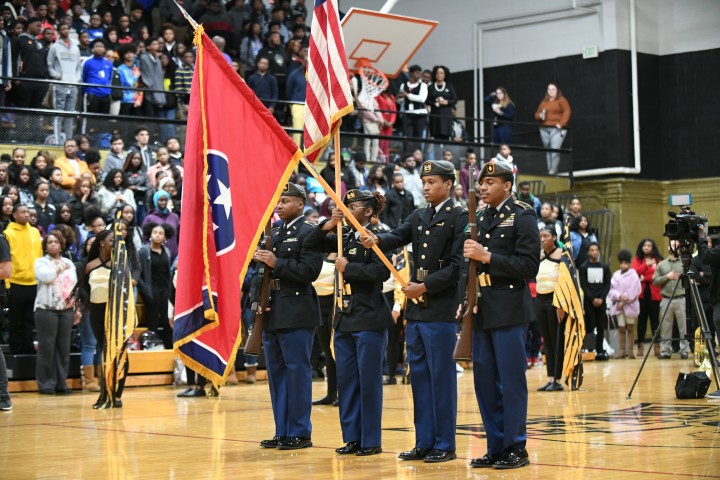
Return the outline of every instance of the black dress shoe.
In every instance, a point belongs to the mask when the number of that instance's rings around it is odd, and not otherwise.
[[[603,351],[604,352],[597,353],[595,359],[597,361],[607,361],[609,360],[609,356],[608,353]]]
[[[432,450],[430,449],[416,447],[409,451],[405,451],[400,454],[398,458],[405,460],[423,460],[427,454]]]
[[[456,454],[454,451],[450,451],[435,449],[427,453],[427,454],[423,460],[426,463],[439,463],[448,461],[456,459]]]
[[[122,408],[123,406],[122,400],[120,399],[114,399],[112,403],[112,408]]]
[[[312,405],[331,405],[338,399],[336,398],[328,396],[327,396],[323,398],[312,402]]]
[[[384,381],[383,380],[383,385],[396,385],[397,383],[397,379],[394,377],[389,377],[389,378]]]
[[[196,387],[193,391],[188,394],[187,396],[192,397],[205,397],[209,395],[206,392],[203,387]],[[218,396],[218,394],[216,394],[212,396]],[[212,388],[211,386],[211,390],[212,392]]]
[[[552,381],[548,381],[547,383],[537,389],[537,391],[551,391],[552,389],[553,383]]]
[[[547,391],[563,391],[564,389],[563,385],[558,382],[553,382],[552,387]]]
[[[262,440],[259,445],[263,448],[275,448],[277,447],[279,442],[283,440],[285,437],[280,436],[276,436],[272,439],[266,440]]]
[[[474,459],[470,462],[470,466],[476,468],[492,468],[501,455],[499,454],[488,454],[490,453],[484,455],[484,456],[480,458]]]
[[[335,407],[339,407],[339,400],[335,399],[337,400],[333,401],[332,405]]]
[[[47,389],[42,389],[38,391],[39,394],[44,395],[54,395],[57,393],[53,390]]]
[[[503,453],[493,466],[496,469],[510,469],[522,467],[528,465],[530,463],[527,451],[524,449],[520,450],[514,450]]]
[[[342,455],[356,453],[360,448],[360,441],[354,441],[352,442],[348,442],[345,446],[335,449],[335,452]]]
[[[286,437],[278,443],[276,447],[280,450],[286,450],[301,449],[305,448],[312,447],[312,442],[310,437]]]
[[[356,456],[368,456],[382,453],[382,449],[381,445],[376,447],[365,447],[358,449],[355,453]]]
[[[71,389],[64,389],[62,390],[56,390],[55,393],[57,395],[70,395],[73,393]]]

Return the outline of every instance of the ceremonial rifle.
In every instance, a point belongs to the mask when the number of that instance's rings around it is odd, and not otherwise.
[[[263,262],[259,262],[258,275],[262,276],[262,280],[261,287],[252,302],[252,316],[251,325],[244,351],[245,354],[260,355],[262,346],[263,319],[269,300],[271,268]],[[269,220],[264,230],[265,240],[264,250],[272,251],[272,234],[270,221]]]
[[[477,302],[477,265],[475,260],[466,258],[467,266],[466,309],[463,314],[461,331],[456,343],[453,358],[457,361],[472,361],[472,318]],[[474,175],[475,171],[474,164],[469,167],[470,182],[468,198],[468,207],[469,213],[468,217],[469,239],[477,242],[478,238],[477,229],[477,198],[474,185],[475,181]]]

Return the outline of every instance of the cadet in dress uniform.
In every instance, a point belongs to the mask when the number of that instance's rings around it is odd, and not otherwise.
[[[399,458],[406,460],[423,460],[429,463],[442,462],[454,459],[456,446],[455,440],[457,409],[457,380],[453,352],[456,341],[456,312],[459,304],[458,282],[463,256],[464,231],[467,224],[467,211],[454,205],[450,197],[455,178],[454,166],[448,161],[425,161],[420,169],[424,196],[429,206],[415,211],[396,229],[391,232],[362,237],[363,244],[368,247],[375,243],[387,251],[412,243],[414,266],[410,281],[403,290],[407,297],[406,324],[407,357],[410,368],[410,379],[413,395],[416,437],[415,448],[400,454]]]
[[[322,264],[322,254],[304,250],[303,243],[314,227],[314,223],[305,221],[303,211],[306,195],[302,187],[289,183],[282,193],[277,205],[277,212],[283,223],[272,230],[272,251],[262,250],[255,251],[254,260],[263,262],[272,268],[269,309],[263,323],[263,341],[275,426],[275,437],[270,440],[263,440],[260,445],[265,448],[292,449],[311,447],[312,369],[310,359],[315,329],[321,322],[318,299],[312,283],[319,275]]]
[[[466,239],[463,256],[477,261],[479,288],[477,311],[473,319],[473,361],[475,390],[487,438],[487,454],[471,462],[472,467],[516,468],[530,463],[525,449],[528,393],[526,375],[525,339],[528,323],[533,319],[533,303],[526,279],[535,278],[539,267],[540,242],[534,207],[512,199],[513,170],[511,165],[501,161],[490,161],[483,166],[480,177],[480,196],[487,206],[477,213],[478,242]]]
[[[363,456],[381,453],[382,387],[382,371],[384,354],[387,344],[387,330],[393,323],[390,308],[382,291],[383,281],[389,277],[390,273],[375,252],[362,246],[359,239],[360,233],[349,227],[343,233],[343,255],[335,260],[337,271],[343,273],[344,291],[342,298],[342,308],[335,304],[334,331],[334,345],[337,373],[339,409],[343,440],[347,444],[335,450],[338,454],[352,454]],[[380,230],[370,224],[370,219],[380,213],[384,204],[384,196],[354,189],[347,192],[343,201],[361,225],[373,232]],[[320,224],[306,239],[305,246],[308,250],[337,251],[337,235],[332,233],[343,218],[343,212],[338,208],[334,208],[331,219]]]

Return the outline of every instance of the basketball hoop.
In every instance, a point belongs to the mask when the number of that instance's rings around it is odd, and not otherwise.
[[[378,69],[370,65],[367,59],[360,59],[357,64],[359,73],[362,81],[361,91],[358,95],[358,100],[363,107],[370,111],[374,111],[375,104],[373,100],[383,91],[388,88],[389,84],[387,77]]]

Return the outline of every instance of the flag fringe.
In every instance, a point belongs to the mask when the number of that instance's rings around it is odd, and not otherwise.
[[[185,365],[189,366],[192,370],[208,379],[217,385],[225,385],[227,377],[234,366],[236,358],[242,339],[242,335],[238,334],[233,350],[225,369],[224,375],[220,376],[216,373],[182,352],[179,347],[190,342],[202,334],[219,326],[219,319],[218,322],[209,323],[191,334],[174,343],[174,348],[177,357],[181,359]],[[285,171],[273,197],[273,201],[269,203],[256,232],[253,237],[252,245],[257,245],[264,231],[264,227],[272,216],[278,200],[285,186],[293,172],[296,168],[302,157],[302,152],[298,149],[292,158]],[[254,249],[249,249],[247,257],[240,275],[240,280],[241,284],[247,272],[247,269],[255,251]],[[212,291],[210,291],[210,297],[212,297]]]
[[[228,375],[232,370],[242,338],[241,332],[238,333],[232,353],[229,358],[222,376],[218,374],[182,352],[179,347],[191,342],[203,334],[218,327],[221,320],[217,311],[212,293],[208,246],[208,236],[209,212],[210,208],[207,182],[203,181],[203,236],[202,245],[206,287],[208,292],[211,308],[204,311],[204,318],[210,322],[197,330],[174,342],[175,355],[182,360],[184,364],[216,385],[224,385]],[[203,179],[207,178],[209,166],[207,162],[208,140],[207,109],[204,81],[204,75],[205,49],[203,45],[204,29],[202,25],[196,24],[193,40],[193,44],[197,47],[197,58],[198,82],[200,97],[203,150]],[[267,223],[272,215],[281,193],[293,172],[297,167],[303,155],[302,151],[298,147],[286,168],[272,198],[253,237],[252,245],[257,245]],[[241,285],[254,252],[254,248],[250,248],[248,252],[240,274]],[[283,129],[275,122],[276,128]],[[273,129],[273,124],[268,126]]]

